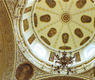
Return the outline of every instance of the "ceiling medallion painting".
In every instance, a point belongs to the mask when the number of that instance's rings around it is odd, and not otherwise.
[[[68,74],[72,74],[81,73],[87,71],[92,68],[95,64],[95,57],[94,59],[95,53],[95,38],[94,34],[95,28],[95,7],[93,3],[93,1],[89,0],[26,0],[22,3],[23,2],[19,2],[18,6],[15,12],[15,17],[16,17],[14,21],[15,27],[14,25],[17,43],[21,50],[24,56],[32,63],[39,68],[47,72],[54,74],[63,74],[67,75]]]

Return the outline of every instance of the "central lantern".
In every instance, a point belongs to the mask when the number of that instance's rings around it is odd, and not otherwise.
[[[90,42],[94,35],[95,29],[95,8],[93,6],[92,1],[88,0],[89,1],[85,0],[37,0],[39,1],[35,1],[34,7],[32,13],[33,17],[32,18],[33,25],[32,27],[35,34],[39,41],[48,48],[55,51],[59,51],[63,52],[64,51],[68,52],[72,52],[80,49],[84,47]]]

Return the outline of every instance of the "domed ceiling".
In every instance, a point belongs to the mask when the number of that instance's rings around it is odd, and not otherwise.
[[[16,0],[18,1],[10,0],[7,2],[5,0],[1,0],[0,11],[0,15],[2,15],[0,18],[0,59],[1,63],[0,68],[0,80],[4,79],[5,80],[10,80],[8,79],[15,80],[66,80],[92,80],[92,79],[95,75],[95,71],[90,69],[95,66],[95,35],[94,31],[95,25],[95,16],[94,11],[95,13],[95,8],[94,1],[92,0]],[[9,5],[5,4],[9,2]],[[17,50],[14,49],[17,47]],[[17,51],[16,55],[15,51]],[[13,19],[13,24],[12,22]],[[82,73],[85,72],[87,73]]]
[[[94,6],[91,1],[83,0],[66,0],[68,1],[62,0],[41,0],[43,1],[36,2],[35,5],[33,13],[34,15],[34,25],[32,26],[36,35],[42,43],[48,47],[49,48],[58,51],[60,50],[65,51],[63,50],[70,51],[74,51],[80,49],[86,45],[92,39],[94,35],[93,36],[95,30],[95,26],[94,24],[95,20],[94,15],[95,17],[95,10]]]
[[[63,54],[66,53],[67,57],[66,56],[66,61],[70,62],[68,59],[72,60],[72,64],[70,64],[66,63],[65,69],[67,65],[68,64],[70,68],[74,70],[75,73],[72,74],[81,73],[87,71],[93,67],[95,63],[95,57],[94,59],[95,53],[95,10],[95,6],[92,0],[25,0],[23,1],[19,1],[17,7],[16,5],[14,24],[14,28],[15,32],[16,40],[20,49],[24,55],[29,61],[42,70],[43,70],[50,73],[57,74],[58,74],[58,71],[54,71],[54,68],[59,65],[63,66],[64,67],[62,64],[65,60],[63,60]],[[62,74],[67,74],[68,70],[64,69],[63,71],[61,67],[60,72]],[[58,62],[59,57],[59,63],[55,63]]]

